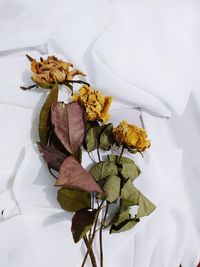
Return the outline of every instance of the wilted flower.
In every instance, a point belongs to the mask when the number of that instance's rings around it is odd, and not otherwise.
[[[37,62],[34,58],[31,63],[31,69],[34,74],[33,73],[32,79],[35,83],[42,87],[49,87],[56,82],[60,83],[61,84],[66,81],[68,80],[72,80],[75,75],[80,75],[84,76],[86,75],[82,72],[78,70],[74,70],[72,69],[73,65],[72,63],[57,59],[55,56],[49,56],[46,61],[42,58]]]
[[[112,102],[112,97],[108,96],[102,96],[104,95],[100,92],[96,90],[91,90],[89,86],[83,85],[79,91],[79,94],[73,96],[73,100],[77,101],[81,103],[82,103],[85,108],[86,115],[86,119],[89,121],[93,121],[97,120],[103,122],[103,123],[107,121],[108,120],[110,116],[108,113],[109,108]]]
[[[128,124],[128,122],[126,121],[122,121],[117,127],[113,129],[114,136],[116,141],[118,144],[122,144],[128,147],[136,150],[140,152],[141,152],[150,147],[150,140],[147,139],[147,135],[146,131],[142,128],[140,128],[133,124]]]

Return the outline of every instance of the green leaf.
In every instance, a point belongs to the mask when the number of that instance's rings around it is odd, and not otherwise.
[[[131,163],[124,163],[120,164],[121,168],[120,169],[120,174],[121,174],[123,178],[127,179],[131,179],[132,183],[139,175],[140,174],[140,170],[138,166],[133,162]]]
[[[57,186],[62,186],[68,188],[83,190],[89,192],[96,192],[102,194],[103,192],[99,185],[97,184],[91,174],[85,170],[75,158],[71,156],[70,156],[65,159],[60,168],[60,171],[59,176],[56,183]]]
[[[65,188],[61,188],[58,192],[57,199],[60,205],[64,210],[69,211],[78,211],[83,208],[90,208],[91,206],[91,200],[90,193],[84,191],[69,189]]]
[[[137,214],[137,218],[139,218],[150,215],[155,209],[157,207],[141,193],[140,192],[139,201],[139,208]]]
[[[116,214],[111,223],[112,223],[111,230],[110,228],[110,233],[116,233],[123,232],[129,230],[135,226],[139,221],[139,218],[132,218],[130,212],[130,207],[127,206],[124,208],[121,201],[120,206],[120,207]]]
[[[135,164],[134,160],[130,159],[131,158],[121,157],[120,161],[119,162],[120,163],[124,163]],[[117,162],[118,163],[118,160],[119,156],[118,155],[110,154],[109,156],[108,154],[108,159],[111,161]]]
[[[96,126],[100,126],[98,122],[99,121],[86,121],[85,125],[86,131],[86,132],[91,128]]]
[[[126,206],[124,209],[121,204],[120,202],[120,204],[119,211],[118,209],[114,217],[110,223],[111,224],[115,224],[113,225],[117,226],[122,223],[122,222],[127,220],[131,218],[131,214],[129,213],[130,209],[130,207]]]
[[[132,183],[130,179],[128,179],[128,180],[123,187],[121,191],[121,198],[123,201],[123,203],[129,206],[138,205],[139,201],[140,194],[139,189],[138,191]]]
[[[119,156],[118,155],[110,154],[112,155],[108,155],[108,159],[111,161],[115,162],[117,164],[119,172],[125,180],[126,179],[131,179],[132,182],[139,176],[141,172],[139,168],[135,163],[134,160],[130,159],[131,158],[121,157],[121,158],[119,162],[118,161]]]
[[[82,152],[81,148],[77,150],[74,155],[75,158],[81,165],[82,161]]]
[[[105,162],[101,162],[93,164],[89,171],[90,173],[94,178],[97,182],[109,176],[116,175],[118,174],[118,170],[116,164],[113,162],[107,161],[103,161]]]
[[[135,187],[129,179],[124,186],[121,191],[121,194],[122,204],[124,207],[129,206],[137,205],[139,206],[137,214],[137,218],[141,218],[142,217],[147,216],[152,213],[155,209],[156,208],[154,204],[149,200],[138,190]]]
[[[97,214],[97,209],[95,209],[91,211],[87,209],[83,209],[77,212],[76,212],[72,219],[72,225],[71,229],[73,236],[74,242],[76,243],[81,240],[92,227],[95,221]]]
[[[121,181],[120,177],[114,175],[112,176],[107,177],[106,181],[103,187],[103,190],[106,194],[105,199],[111,203],[115,201],[119,198],[120,194],[120,185]]]
[[[139,219],[135,218],[131,218],[133,219],[126,220],[122,222],[122,223],[117,226],[113,225],[112,226],[110,230],[110,234],[114,233],[118,233],[130,230],[131,229],[139,222]]]
[[[100,135],[100,143],[99,147],[105,150],[109,150],[112,144],[113,146],[114,142],[113,131],[113,126],[111,122],[110,124],[107,125]]]
[[[103,129],[99,126],[95,126],[95,127],[90,128],[87,133],[86,135],[85,142],[87,151],[90,152],[97,148],[99,144],[99,136],[102,130]]]
[[[56,102],[58,99],[58,92],[59,88],[57,82],[51,90],[40,112],[39,119],[38,132],[39,130],[40,143],[44,145],[46,145],[48,141],[50,130],[50,111],[52,104]]]

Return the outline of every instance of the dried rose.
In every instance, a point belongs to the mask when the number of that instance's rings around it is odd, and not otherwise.
[[[66,81],[71,80],[73,79],[75,75],[80,75],[84,76],[86,75],[82,72],[78,70],[74,70],[72,69],[73,65],[72,63],[57,59],[55,56],[49,56],[45,61],[42,57],[38,63],[34,58],[31,63],[31,69],[34,74],[33,73],[32,79],[35,83],[42,87],[51,87],[51,85],[57,82],[57,83],[61,84]]]
[[[79,91],[79,94],[77,94],[73,96],[73,100],[80,102],[85,108],[86,115],[86,119],[89,121],[93,121],[97,120],[102,122],[104,123],[108,120],[110,116],[108,113],[109,108],[112,102],[112,97],[108,96],[102,96],[104,95],[100,92],[96,90],[91,90],[87,85],[83,85]]]
[[[150,140],[147,139],[147,135],[146,131],[142,128],[140,128],[133,124],[128,124],[128,122],[126,121],[122,121],[117,127],[113,129],[114,136],[116,141],[118,144],[122,144],[128,147],[136,150],[140,152],[141,152],[150,147]]]

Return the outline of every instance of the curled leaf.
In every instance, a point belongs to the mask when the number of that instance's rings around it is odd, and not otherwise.
[[[123,207],[122,202],[121,202],[119,210],[116,212],[115,216],[111,222],[112,226],[111,225],[110,233],[117,233],[126,231],[131,229],[140,221],[138,218],[134,217],[133,219],[130,213],[130,207],[126,206],[127,207]]]
[[[90,152],[99,147],[105,150],[109,150],[111,146],[114,142],[113,135],[113,125],[111,124],[104,125],[100,126],[97,124],[96,126],[93,122],[94,126],[90,127],[91,124],[88,123],[87,126],[89,128],[86,135],[85,142],[87,151]]]
[[[91,210],[85,209],[83,209],[75,213],[74,217],[73,215],[71,230],[73,235],[74,242],[76,243],[84,237],[87,232],[91,229],[95,221],[97,213],[97,209]]]
[[[84,190],[84,191],[91,192],[103,193],[102,189],[99,186],[95,181],[91,174],[84,169],[74,157],[70,156],[63,162],[63,163],[60,168],[60,171],[59,176],[56,185],[58,186],[62,186],[68,188]]]
[[[90,208],[91,206],[91,200],[90,193],[83,191],[71,189],[63,188],[61,188],[58,192],[57,199],[60,205],[64,210],[69,211],[73,211],[75,212],[80,210],[84,208]]]
[[[56,102],[58,99],[58,85],[57,82],[51,90],[40,112],[39,119],[39,123],[38,128],[40,140],[41,144],[46,145],[48,141],[50,130],[50,111],[52,104]]]
[[[107,125],[103,130],[100,135],[100,148],[104,149],[105,150],[109,150],[114,143],[113,128],[113,127],[112,123],[111,123]]]
[[[90,152],[97,148],[99,145],[99,137],[102,130],[102,127],[100,126],[95,126],[91,128],[90,128],[87,132],[85,140],[86,148],[88,152]]]
[[[73,155],[75,154],[80,147],[83,142],[85,134],[85,129],[84,112],[83,110],[78,103],[79,102],[73,102],[68,104],[60,103],[62,102],[57,102],[52,105],[51,109],[51,113],[52,117],[51,118],[55,133],[62,143],[67,150],[68,151]]]
[[[123,222],[123,221],[128,220],[131,218],[130,209],[131,208],[127,206],[126,208],[122,208],[121,204],[119,208],[116,212],[114,217],[110,223],[111,224],[115,224],[115,226],[117,226]]]
[[[126,220],[122,222],[118,225],[116,227],[115,223],[114,226],[113,224],[110,230],[111,235],[113,233],[118,233],[122,232],[127,231],[133,228],[140,220],[136,218],[132,218],[127,220]]]

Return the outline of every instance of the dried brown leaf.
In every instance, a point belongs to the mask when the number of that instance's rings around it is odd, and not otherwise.
[[[85,132],[85,128],[84,111],[77,102],[73,102],[68,104],[65,104],[61,102],[57,102],[52,105],[51,110],[51,118],[55,133],[62,143],[67,150],[68,151],[69,151],[73,156],[82,144],[84,140]]]
[[[60,171],[58,179],[56,185],[61,186],[68,188],[84,190],[84,191],[91,192],[103,193],[102,189],[99,186],[95,181],[91,174],[86,171],[73,156],[69,156],[63,163],[60,168]]]
[[[50,130],[50,111],[52,104],[56,102],[58,98],[58,84],[55,84],[53,88],[51,90],[40,112],[38,129],[39,133],[40,141],[43,145],[46,145],[48,141]]]
[[[61,152],[54,147],[48,147],[44,145],[40,144],[42,143],[37,142],[37,145],[39,150],[48,166],[48,167],[53,169],[59,171],[60,167],[66,158],[66,155]]]

